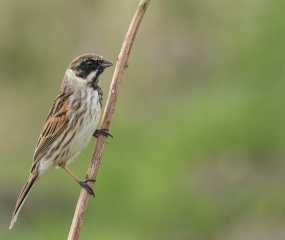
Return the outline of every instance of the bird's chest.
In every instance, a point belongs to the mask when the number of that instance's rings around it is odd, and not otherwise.
[[[71,119],[70,120],[70,127],[74,128],[75,132],[76,132],[70,147],[71,147],[73,154],[77,154],[79,152],[88,144],[96,129],[100,118],[101,111],[101,107],[100,96],[97,91],[95,91],[92,89],[88,89],[85,93],[81,95],[80,102],[78,99],[74,99],[73,114],[70,114]]]

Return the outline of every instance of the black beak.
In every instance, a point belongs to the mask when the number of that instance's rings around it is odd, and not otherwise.
[[[100,65],[101,65],[101,67],[105,68],[109,67],[113,65],[112,63],[104,59],[103,59]]]

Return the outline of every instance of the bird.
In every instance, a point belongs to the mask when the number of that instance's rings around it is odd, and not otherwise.
[[[83,148],[87,146],[93,136],[97,137],[101,134],[107,137],[112,136],[107,129],[96,129],[100,118],[102,106],[103,93],[100,85],[105,68],[112,66],[112,63],[106,60],[101,56],[91,53],[81,55],[74,59],[66,70],[60,90],[52,106],[38,140],[34,154],[33,161],[28,180],[21,191],[16,203],[9,229],[11,230],[25,201],[35,182],[51,169],[59,168],[63,169],[83,188],[91,195],[95,196],[92,189],[87,183],[96,181],[92,179],[87,179],[83,181],[80,180],[66,167],[80,152]]]

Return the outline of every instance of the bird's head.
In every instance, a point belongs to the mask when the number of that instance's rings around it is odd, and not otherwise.
[[[100,85],[100,82],[102,74],[105,68],[112,66],[112,63],[95,54],[84,54],[74,59],[69,66],[66,72],[65,77],[69,82],[70,84],[71,82],[69,81],[75,81],[76,83],[86,85],[95,88]]]

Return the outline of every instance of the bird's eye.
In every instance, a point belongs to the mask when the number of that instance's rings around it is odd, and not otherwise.
[[[92,61],[89,61],[85,64],[88,64],[86,65],[90,67],[94,65]]]

